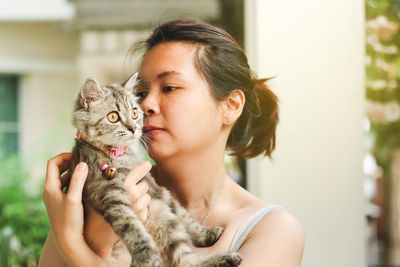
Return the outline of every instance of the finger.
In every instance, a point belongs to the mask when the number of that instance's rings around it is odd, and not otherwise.
[[[141,213],[143,210],[147,210],[151,200],[151,196],[150,198],[149,194],[145,194],[144,196],[139,199],[135,202],[134,202],[132,206],[134,210],[137,213]]]
[[[129,187],[130,187],[137,184],[150,170],[152,166],[150,162],[146,161],[145,161],[136,166],[134,169],[129,172],[125,180],[126,185]]]
[[[141,181],[136,185],[129,187],[126,188],[128,193],[129,198],[132,203],[136,202],[136,201],[142,197],[147,193],[149,188],[148,184],[144,181]]]
[[[149,211],[148,213],[148,209],[146,209],[144,210],[138,214],[137,215],[138,219],[143,223],[145,223],[147,219]]]
[[[70,172],[66,172],[68,173],[63,174],[60,179],[60,181],[62,185],[63,188],[68,184],[71,178],[71,176]]]
[[[86,180],[88,172],[88,165],[84,162],[80,162],[76,167],[72,175],[70,182],[70,186],[68,192],[68,196],[73,199],[75,199],[80,202],[81,202],[82,198],[82,193],[84,184]]]
[[[47,187],[61,189],[60,174],[67,169],[72,159],[72,154],[70,153],[62,153],[53,158],[48,161],[46,175],[46,179],[45,183]]]
[[[136,187],[140,195],[140,197],[147,193],[149,189],[149,185],[144,181],[139,182],[136,186]]]
[[[140,221],[145,222],[147,218],[149,211],[149,205],[151,201],[151,197],[147,194],[139,201],[144,202],[139,205],[137,204],[139,203],[135,203],[134,207],[136,206],[137,210],[134,208],[135,212],[137,215]],[[139,211],[138,206],[142,206]]]

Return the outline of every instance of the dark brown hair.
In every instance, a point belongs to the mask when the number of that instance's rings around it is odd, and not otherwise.
[[[195,61],[195,65],[204,76],[207,81],[212,93],[217,100],[222,100],[229,96],[233,90],[242,90],[245,95],[246,100],[242,114],[236,122],[229,136],[227,146],[232,152],[231,154],[241,157],[250,158],[262,154],[270,157],[276,142],[276,127],[279,119],[278,112],[277,96],[264,83],[269,79],[257,79],[249,66],[244,52],[234,39],[225,31],[219,28],[197,20],[175,20],[164,24],[156,28],[151,35],[145,42],[147,51],[156,45],[164,42],[179,41],[194,43],[198,45]]]

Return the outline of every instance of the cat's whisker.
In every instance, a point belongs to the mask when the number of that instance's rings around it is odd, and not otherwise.
[[[143,142],[145,142],[147,144],[152,144],[153,142],[153,140],[147,136],[145,135],[143,135],[142,138],[143,138]]]
[[[150,154],[151,152],[149,148],[149,144],[153,143],[152,142],[152,140],[148,137],[146,135],[142,135],[139,139],[140,141],[148,152]]]
[[[145,139],[141,137],[139,139],[140,141],[146,149],[147,151],[148,149],[148,145],[146,141],[147,140],[143,140]]]

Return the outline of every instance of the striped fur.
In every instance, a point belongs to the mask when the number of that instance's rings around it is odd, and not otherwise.
[[[124,187],[124,180],[129,170],[139,164],[131,148],[124,155],[113,159],[112,163],[118,170],[117,177],[110,179],[105,177],[99,167],[103,163],[107,163],[111,160],[102,152],[92,145],[101,146],[107,145],[114,146],[131,145],[138,141],[143,123],[142,112],[137,120],[132,120],[130,113],[133,107],[140,109],[133,92],[133,77],[123,86],[107,86],[102,88],[92,79],[87,80],[78,97],[73,115],[73,125],[82,132],[87,141],[77,140],[73,149],[73,158],[70,169],[71,173],[80,161],[85,161],[89,166],[89,173],[84,188],[83,197],[103,216],[127,247],[132,257],[131,266],[180,266],[184,267],[197,266],[238,266],[241,261],[240,255],[235,252],[216,253],[206,256],[199,256],[193,253],[193,246],[207,247],[215,243],[224,230],[220,227],[206,228],[197,223],[178,202],[173,198],[168,190],[157,185],[153,177],[147,174],[144,178],[149,185],[149,193],[152,199],[150,205],[149,215],[145,224],[140,223],[132,207]],[[107,119],[107,114],[112,111],[117,111],[121,119],[116,123],[110,123]],[[137,129],[132,133],[131,128]]]

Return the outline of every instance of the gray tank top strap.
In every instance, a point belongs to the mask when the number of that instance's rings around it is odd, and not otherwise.
[[[234,236],[230,249],[232,251],[238,251],[244,241],[248,235],[261,219],[271,212],[277,210],[281,210],[284,208],[278,205],[269,205],[259,210],[253,214],[246,220],[240,225]]]

